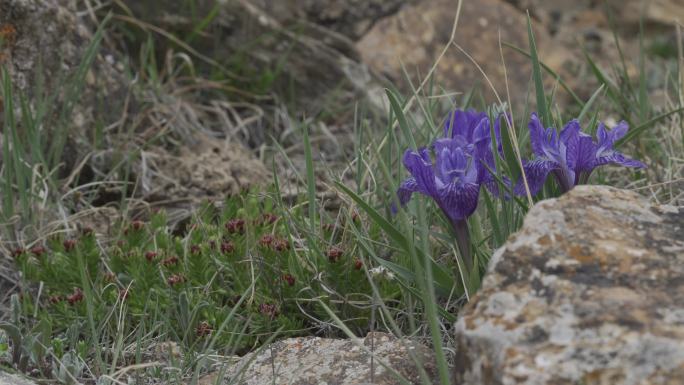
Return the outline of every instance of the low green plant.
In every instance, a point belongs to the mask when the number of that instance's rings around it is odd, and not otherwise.
[[[172,231],[163,212],[156,213],[147,222],[135,221],[124,223],[109,245],[103,245],[90,228],[76,235],[58,234],[29,249],[16,249],[13,257],[25,283],[20,298],[21,317],[10,327],[13,333],[26,333],[41,325],[50,329],[43,337],[62,338],[72,351],[81,340],[89,347],[84,357],[90,357],[97,373],[103,374],[113,355],[99,346],[110,346],[118,337],[150,333],[162,340],[174,341],[187,353],[199,351],[247,352],[262,344],[278,331],[280,337],[314,334],[330,321],[321,301],[359,333],[369,330],[372,307],[371,290],[365,271],[373,266],[355,256],[356,242],[346,228],[361,221],[356,215],[349,223],[316,221],[316,235],[305,240],[300,238],[289,216],[298,215],[297,209],[284,213],[269,197],[246,194],[228,200],[221,206],[206,204],[186,225],[181,234]],[[380,278],[379,286],[383,297],[400,299],[398,286],[392,281]],[[112,316],[123,310],[125,319]],[[15,353],[23,343],[13,342]]]

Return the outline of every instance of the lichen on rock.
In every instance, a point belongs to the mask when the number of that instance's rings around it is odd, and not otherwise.
[[[464,384],[675,384],[684,376],[684,254],[684,209],[650,204],[636,193],[603,186],[579,186],[559,198],[543,201],[531,209],[522,228],[493,256],[481,290],[465,309],[455,327],[457,344],[456,379]]]

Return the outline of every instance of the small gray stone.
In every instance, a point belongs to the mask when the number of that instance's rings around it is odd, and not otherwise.
[[[36,383],[25,378],[17,375],[6,373],[0,370],[0,385],[36,385]]]
[[[238,379],[240,385],[294,384],[303,385],[325,384],[330,385],[360,385],[364,384],[387,385],[401,384],[399,380],[379,362],[384,362],[413,384],[421,384],[420,376],[413,357],[417,358],[430,378],[436,378],[436,371],[433,354],[429,349],[413,342],[399,339],[384,333],[371,333],[365,338],[358,341],[320,338],[316,337],[293,338],[277,342],[258,353],[246,355],[224,379],[229,382]],[[374,351],[373,375],[371,377],[371,355],[368,350]]]

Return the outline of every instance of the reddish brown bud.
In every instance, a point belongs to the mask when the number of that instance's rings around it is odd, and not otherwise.
[[[338,247],[334,246],[327,250],[327,256],[328,258],[331,263],[335,263],[339,261],[343,254],[343,250]]]
[[[275,223],[278,219],[278,216],[275,215],[271,213],[265,213],[264,215],[263,213],[262,219],[264,224],[271,224]]]
[[[158,253],[154,251],[147,251],[144,256],[147,261],[150,262],[154,261],[158,256]]]
[[[34,246],[34,247],[30,249],[30,252],[36,256],[40,256],[44,254],[46,251],[46,249],[42,246]]]
[[[114,274],[111,272],[108,271],[104,273],[103,277],[105,282],[110,282],[108,283],[114,282],[116,278]]]
[[[295,284],[295,277],[290,274],[284,274],[282,277],[283,280],[290,286],[294,286]]]
[[[216,248],[216,241],[212,240],[211,239],[208,243],[209,247],[211,250],[215,250]]]
[[[131,228],[134,230],[138,231],[142,229],[143,229],[144,225],[145,224],[141,221],[133,221],[131,224]]]
[[[167,258],[162,261],[162,265],[166,267],[173,266],[175,266],[178,262],[179,261],[178,257],[174,256],[172,256]]]
[[[77,241],[73,239],[68,239],[63,241],[63,246],[65,250],[66,251],[68,252],[74,249],[76,245]]]
[[[271,234],[264,234],[259,240],[259,244],[264,247],[268,247],[271,246],[275,239],[273,235]]]
[[[210,324],[206,321],[202,321],[197,325],[196,330],[196,335],[200,337],[210,335],[213,330]]]
[[[94,233],[94,229],[90,227],[84,227],[81,231],[81,232],[83,236],[88,236],[93,234]]]
[[[198,245],[192,245],[190,248],[191,255],[192,254],[199,254],[201,250],[200,246]]]
[[[361,270],[363,266],[363,263],[360,259],[356,259],[354,262],[354,269],[357,270]]]
[[[288,241],[285,239],[276,239],[273,243],[273,247],[276,251],[281,252],[289,250],[290,246]]]
[[[223,254],[227,254],[232,253],[235,249],[233,242],[227,241],[223,242],[222,243],[220,249]]]
[[[279,312],[276,305],[274,304],[273,304],[264,303],[259,306],[259,312],[263,315],[271,319],[275,319],[279,314]]]
[[[233,234],[237,233],[241,234],[244,233],[245,225],[244,227],[245,223],[244,219],[239,218],[235,219],[232,219],[228,221],[225,225],[226,230],[230,233]]]
[[[55,304],[60,302],[63,301],[63,297],[59,295],[51,295],[48,300],[51,304]]]
[[[23,254],[26,253],[26,250],[22,248],[17,248],[12,252],[12,256],[15,258],[18,257]]]
[[[171,286],[173,286],[180,283],[185,282],[185,278],[181,275],[177,274],[174,274],[169,277],[168,276],[167,283]]]
[[[73,293],[67,296],[67,301],[68,301],[70,305],[75,305],[74,304],[83,300],[84,296],[83,291],[79,288],[75,288]]]
[[[120,300],[124,301],[128,298],[130,291],[129,289],[119,289],[118,295]]]

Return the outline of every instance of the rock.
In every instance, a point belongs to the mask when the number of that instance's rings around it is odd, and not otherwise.
[[[295,24],[304,20],[316,24],[354,40],[358,40],[380,19],[394,13],[403,5],[416,0],[349,0],[345,1],[333,0],[253,0],[264,9],[271,9],[270,13],[276,17],[282,22],[289,24]]]
[[[356,44],[365,63],[397,84],[404,84],[403,64],[411,76],[414,85],[419,83],[427,73],[450,38],[456,11],[455,0],[423,0],[414,5],[404,7],[396,14],[380,21]],[[475,2],[464,0],[454,41],[473,57],[490,79],[502,99],[507,100],[504,72],[499,49],[499,30],[502,42],[509,42],[523,48],[528,48],[527,24],[525,15],[513,6],[500,0],[483,0]],[[439,63],[436,73],[436,84],[448,93],[455,92],[467,93],[477,83],[488,98],[488,102],[496,102],[491,89],[477,67],[455,47],[450,47],[447,53]],[[511,96],[516,101],[524,100],[531,73],[529,59],[504,47],[504,53]],[[539,28],[536,33],[538,45],[544,44],[547,35]],[[405,91],[411,88],[403,87]]]
[[[603,186],[579,186],[559,198],[540,202],[530,210],[521,229],[493,256],[480,291],[465,308],[455,326],[457,353],[455,365],[457,384],[559,384],[679,384],[684,376],[684,255],[684,208],[652,205],[636,193]]]
[[[36,385],[36,383],[25,378],[12,374],[4,372],[0,370],[0,385]]]
[[[339,385],[366,384],[385,385],[401,383],[378,361],[383,361],[407,379],[411,384],[420,384],[420,378],[415,364],[410,355],[415,354],[422,363],[425,370],[431,378],[436,378],[436,369],[433,355],[426,347],[410,342],[402,341],[385,333],[370,333],[365,339],[361,339],[356,343],[351,340],[328,339],[315,337],[292,338],[278,342],[261,350],[258,354],[252,353],[244,357],[233,371],[227,374],[226,381],[238,379],[238,385],[256,385],[287,384],[310,385],[318,384]],[[371,365],[371,356],[365,349],[373,350],[376,358]],[[370,376],[372,366],[374,375]],[[275,356],[275,362],[270,358]],[[276,379],[273,378],[274,369]],[[359,347],[361,343],[365,348]]]
[[[14,85],[21,90],[25,90],[34,85],[36,73],[40,65],[44,70],[43,76],[49,74],[56,74],[67,69],[76,68],[81,58],[82,46],[86,44],[89,36],[87,30],[79,27],[74,14],[54,0],[41,1],[31,0],[0,0],[0,34],[2,42],[0,48],[2,65],[5,65]],[[55,77],[46,77],[48,81]]]
[[[644,22],[653,26],[657,25],[671,29],[677,21],[684,22],[684,4],[679,0],[650,0],[646,2],[639,0],[606,0],[598,2],[591,0],[579,0],[571,2],[560,0],[506,0],[522,10],[528,10],[539,20],[551,28],[560,27],[567,23],[572,24],[589,24],[595,22],[595,15],[604,20],[598,27],[608,27],[604,13],[606,11],[611,13],[617,28],[622,29],[628,29],[633,32],[638,31],[640,21],[643,15]]]
[[[274,91],[309,116],[315,116],[331,106],[354,102],[367,97],[371,104],[380,109],[383,103],[375,96],[383,91],[366,66],[358,61],[358,55],[351,41],[341,34],[297,16],[301,10],[291,9],[298,4],[305,3],[315,7],[318,2],[302,0],[291,0],[287,2],[259,0],[222,1],[217,15],[207,28],[207,36],[201,36],[193,41],[193,49],[221,63],[235,61],[238,57],[247,63],[249,73],[264,75],[242,86],[248,91],[258,81],[265,82],[268,74],[272,76],[266,88]],[[165,0],[153,3],[128,0],[127,4],[137,17],[181,36],[188,36],[196,26],[195,22],[183,12],[177,0]],[[207,14],[213,7],[213,1],[200,1],[198,5],[200,14]],[[154,11],[145,10],[146,3],[152,4]],[[236,76],[237,81],[245,82],[245,76]],[[166,11],[157,12],[158,8]]]
[[[114,122],[122,123],[122,112],[129,89],[121,62],[116,60],[116,55],[100,49],[94,58],[92,64],[77,83],[74,79],[92,41],[94,29],[76,14],[73,0],[0,0],[0,66],[6,68],[13,87],[15,112],[15,120],[20,127],[22,121],[19,94],[26,95],[35,115],[40,108],[45,109],[44,122],[41,126],[41,133],[45,138],[42,143],[50,143],[59,135],[66,133],[63,155],[60,161],[64,164],[58,175],[65,178],[92,149],[95,125],[110,126]],[[3,101],[0,95],[0,132],[4,124]],[[134,98],[129,98],[129,107],[136,104]]]
[[[92,29],[75,14],[73,1],[59,0],[0,0],[0,64],[6,67],[15,90],[28,94],[32,99],[42,95],[37,95],[36,90],[40,87],[50,95],[57,93],[60,99],[64,97],[63,83],[67,77],[73,74],[82,62],[87,49],[93,37]],[[74,108],[72,126],[82,129],[94,121],[96,112],[110,112],[113,118],[104,122],[109,124],[121,111],[114,107],[121,104],[126,91],[126,83],[121,72],[114,68],[115,59],[110,55],[101,55],[96,58],[85,79],[85,85],[80,100]],[[108,106],[102,110],[100,103]]]
[[[662,72],[661,67],[667,67],[667,63],[659,62],[661,58],[672,60],[676,58],[677,50],[675,23],[684,21],[684,2],[677,0],[606,0],[602,1],[584,0],[571,1],[557,0],[505,0],[523,11],[529,10],[533,23],[546,30],[550,36],[549,42],[539,50],[542,61],[555,71],[582,100],[588,100],[600,85],[585,58],[582,47],[587,51],[599,67],[619,85],[623,81],[615,79],[613,67],[622,61],[620,54],[621,49],[625,60],[626,71],[632,79],[638,79],[638,70],[640,20],[643,14],[644,21],[644,45],[648,59],[646,67],[649,91],[656,93],[663,88],[667,75]],[[616,34],[620,41],[620,50],[614,42]],[[655,102],[655,106],[666,106],[665,102]],[[563,92],[561,103],[569,100]],[[608,18],[612,18],[612,28]]]

